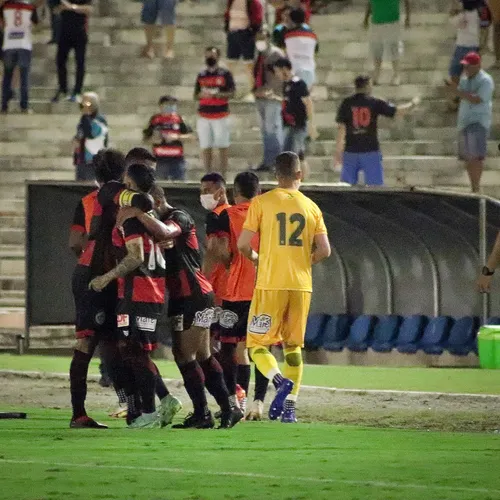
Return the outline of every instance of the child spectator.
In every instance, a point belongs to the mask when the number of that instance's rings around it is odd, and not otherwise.
[[[157,160],[156,173],[156,178],[161,180],[184,181],[186,174],[186,169],[182,139],[191,138],[192,129],[186,125],[182,117],[177,110],[177,99],[172,96],[162,96],[159,101],[160,112],[151,117],[148,126],[143,132],[144,141],[151,141],[153,153]]]

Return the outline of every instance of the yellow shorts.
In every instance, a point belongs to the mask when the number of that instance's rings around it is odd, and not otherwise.
[[[261,290],[255,289],[249,313],[247,340],[247,347],[268,346],[281,342],[291,345],[303,347],[307,320],[309,312],[312,293],[311,292],[279,290]]]

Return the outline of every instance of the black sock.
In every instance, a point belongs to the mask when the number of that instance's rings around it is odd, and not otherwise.
[[[251,366],[249,365],[240,365],[242,364],[238,365],[237,382],[243,389],[247,395],[248,396],[250,380],[251,372]]]
[[[296,401],[287,399],[286,398],[285,403],[284,407],[286,411],[287,410],[295,409],[295,402]]]
[[[186,364],[178,366],[184,381],[185,388],[193,404],[194,414],[198,416],[206,416],[209,412],[205,392],[205,379],[203,371],[197,361],[192,361]]]
[[[155,368],[156,372],[156,394],[160,400],[161,400],[168,396],[169,392],[167,387],[162,378],[157,366],[154,362],[151,361]]]
[[[70,386],[71,400],[73,412],[73,419],[75,419],[86,415],[85,405],[85,401],[87,393],[87,379],[89,364],[93,356],[75,349],[70,368]]]
[[[205,386],[211,395],[212,395],[223,412],[230,411],[231,409],[231,405],[229,401],[229,394],[228,389],[224,380],[223,371],[219,362],[212,356],[205,360],[206,361],[199,362],[205,376]]]
[[[264,401],[269,383],[269,381],[258,369],[256,365],[254,370],[255,378],[255,389],[254,400]]]
[[[236,388],[238,372],[238,368],[236,356],[236,344],[223,343],[221,347],[220,356],[219,360],[223,370],[224,378],[229,395],[233,396],[236,392]]]
[[[126,392],[124,388],[119,388],[115,383],[114,388],[117,395],[119,404],[120,406],[124,406],[127,402],[127,397]]]
[[[153,413],[155,410],[156,373],[154,369],[154,366],[149,358],[149,354],[143,351],[136,356],[132,363],[136,385],[141,398],[142,412],[147,413]]]

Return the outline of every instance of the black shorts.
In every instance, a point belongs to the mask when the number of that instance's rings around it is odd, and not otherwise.
[[[231,31],[227,33],[227,60],[238,60],[241,58],[245,61],[253,61],[255,54],[255,33],[250,29]]]
[[[220,332],[220,339],[221,343],[238,343],[246,340],[248,320],[251,302],[252,301],[243,301],[235,302],[223,301],[222,310],[219,320],[221,329]]]
[[[96,336],[100,340],[117,340],[116,314],[117,296],[117,287],[116,280],[99,293],[89,289],[91,273],[90,267],[78,265],[73,272],[72,281],[72,289],[74,298],[76,314],[75,323],[75,334],[77,339]]]
[[[146,317],[133,314],[119,314],[116,318],[120,340],[127,342],[136,343],[140,344],[145,351],[152,351],[156,349],[158,344],[157,337],[158,318]]]
[[[208,294],[179,299],[170,299],[168,306],[168,317],[171,319],[172,331],[178,333],[188,330],[194,326],[202,328],[210,329],[214,319],[214,294]]]

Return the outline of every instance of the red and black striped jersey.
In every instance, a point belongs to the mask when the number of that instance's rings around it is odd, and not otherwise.
[[[212,119],[219,119],[229,115],[229,106],[227,98],[216,97],[217,92],[231,92],[235,90],[235,83],[232,74],[226,69],[222,68],[218,68],[212,71],[206,69],[199,73],[196,80],[195,89],[196,94],[203,91],[214,95],[199,100],[199,105],[198,112],[201,117]]]
[[[142,239],[144,251],[144,260],[142,264],[123,278],[118,278],[118,299],[117,314],[124,314],[135,315],[150,318],[159,317],[163,312],[165,301],[165,259],[162,251],[154,241],[141,222],[135,218],[126,220],[122,228],[113,228],[112,240],[117,261],[123,260],[127,254],[126,242],[138,238]]]
[[[148,127],[144,131],[145,138],[149,138],[153,137],[153,153],[158,158],[182,158],[184,155],[183,144],[179,137],[192,131],[185,123],[182,117],[177,112],[172,113],[160,113],[151,117]]]
[[[201,257],[195,223],[191,216],[186,212],[182,210],[173,208],[166,213],[162,218],[163,223],[172,223],[179,227],[181,233],[175,240],[175,244],[173,248],[165,250],[166,272],[166,284],[170,299],[178,299],[207,294],[213,291],[211,284],[203,274],[201,270]]]

